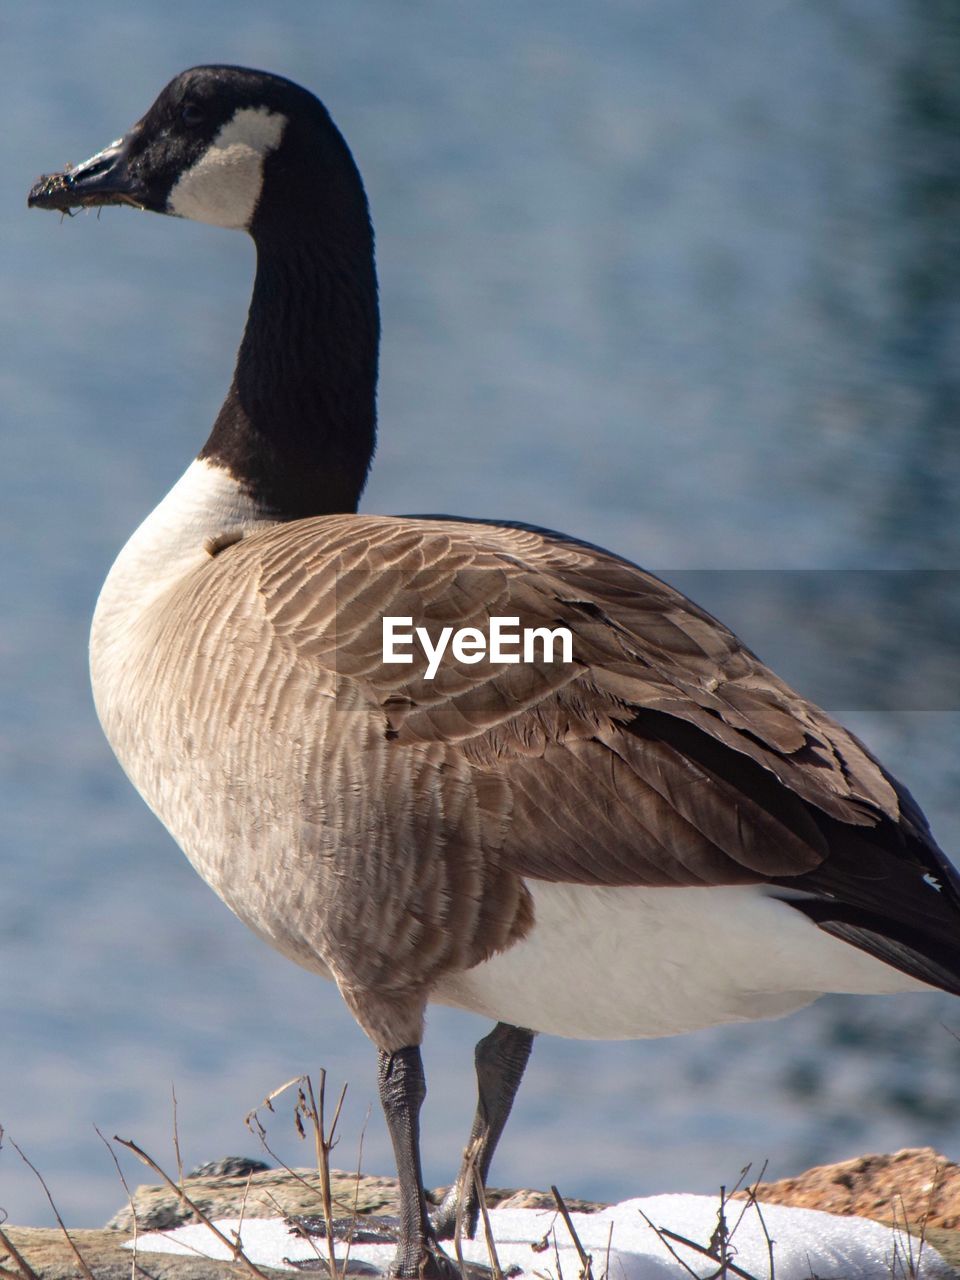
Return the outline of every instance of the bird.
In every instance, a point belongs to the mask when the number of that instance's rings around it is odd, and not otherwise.
[[[282,76],[229,65],[200,65],[176,75],[132,129],[85,162],[38,179],[27,203],[59,211],[119,204],[247,232],[258,255],[250,307],[231,383],[208,437],[178,482],[128,540],[108,574],[94,611],[89,652],[95,705],[107,738],[130,780],[198,871],[240,919],[292,961],[333,981],[376,1049],[378,1085],[401,1187],[394,1276],[447,1277],[458,1273],[443,1245],[459,1221],[476,1230],[479,1193],[538,1033],[601,1039],[661,1037],[722,1023],[782,1016],[829,992],[877,994],[936,988],[960,995],[960,881],[913,798],[854,735],[779,679],[728,628],[658,577],[592,543],[522,522],[360,513],[358,508],[375,446],[379,319],[373,233],[364,186],[349,147],[317,96]],[[476,1047],[477,1105],[469,1143],[448,1196],[432,1212],[423,1189],[418,1118],[426,1087],[420,1051],[429,1001],[471,1010],[495,1022]],[[496,622],[542,638],[569,636],[571,653],[492,646],[477,652]],[[443,633],[463,637],[431,665]]]

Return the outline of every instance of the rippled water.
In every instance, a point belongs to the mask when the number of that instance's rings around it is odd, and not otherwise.
[[[330,987],[295,970],[247,933],[200,883],[124,781],[101,738],[86,689],[85,633],[97,588],[122,540],[196,452],[228,378],[249,290],[252,253],[244,240],[213,229],[114,210],[62,224],[24,209],[32,178],[97,150],[136,119],[170,75],[197,61],[232,61],[273,68],[317,89],[346,133],[367,180],[377,230],[384,319],[381,444],[365,507],[515,517],[567,529],[676,577],[791,679],[848,719],[922,800],[945,846],[960,856],[960,668],[958,662],[960,459],[960,20],[948,0],[845,0],[831,5],[742,0],[556,1],[551,6],[335,0],[263,4],[54,0],[5,12],[0,53],[6,89],[0,352],[4,463],[0,477],[0,860],[0,1121],[44,1172],[68,1223],[102,1221],[124,1198],[93,1125],[134,1138],[172,1165],[169,1086],[176,1085],[184,1162],[256,1149],[241,1118],[272,1086],[320,1063],[352,1086],[339,1162],[351,1165],[373,1092],[373,1053]],[[830,999],[788,1020],[643,1045],[539,1044],[494,1176],[499,1182],[558,1183],[572,1194],[600,1197],[674,1188],[709,1189],[768,1156],[772,1174],[866,1150],[930,1142],[960,1158],[960,1004],[936,996],[870,1001]],[[485,1028],[475,1019],[439,1010],[429,1020],[426,1179],[449,1175],[472,1108],[470,1045]],[[0,1153],[0,1204],[20,1223],[50,1220],[43,1194],[7,1143]],[[374,1111],[365,1132],[364,1167],[390,1168],[384,1128]],[[307,1159],[280,1118],[273,1131],[285,1157]]]

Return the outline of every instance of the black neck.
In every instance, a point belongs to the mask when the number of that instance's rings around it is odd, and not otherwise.
[[[375,410],[379,325],[372,233],[363,200],[363,213],[330,228],[313,210],[270,231],[253,231],[257,247],[257,271],[249,313],[231,387],[200,456],[227,468],[264,510],[283,519],[356,510],[375,446]],[[304,226],[318,230],[304,234]]]

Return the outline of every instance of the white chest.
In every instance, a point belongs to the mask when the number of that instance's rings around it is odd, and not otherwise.
[[[98,685],[106,688],[117,665],[122,663],[124,650],[153,605],[193,570],[210,559],[213,541],[229,533],[246,534],[272,524],[227,471],[199,459],[194,461],[176,484],[127,541],[108,574],[97,603],[92,626],[90,649],[95,697]]]
[[[203,876],[251,928],[270,934],[266,901],[272,897],[281,921],[285,910],[275,885],[266,885],[263,868],[281,868],[299,840],[296,812],[282,805],[281,786],[294,787],[298,758],[288,753],[266,732],[251,736],[238,707],[230,704],[251,686],[251,676],[237,665],[244,644],[235,637],[222,650],[227,669],[215,679],[216,658],[230,615],[212,595],[208,615],[177,619],[176,603],[184,585],[203,573],[219,540],[249,535],[270,525],[226,471],[197,460],[128,541],[108,574],[95,610],[90,643],[91,680],[97,711],[108,741],[135,787]],[[313,959],[288,938],[270,936],[270,940],[305,964]]]

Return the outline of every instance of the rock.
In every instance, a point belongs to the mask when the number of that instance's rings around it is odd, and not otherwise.
[[[221,1167],[230,1171],[225,1174],[192,1174],[184,1179],[184,1192],[209,1218],[240,1217],[257,1218],[319,1215],[323,1209],[316,1169],[277,1170],[264,1168],[251,1173],[239,1172],[250,1164],[234,1156],[198,1167],[204,1171]],[[335,1216],[348,1217],[354,1213],[395,1216],[399,1213],[399,1197],[396,1179],[331,1170],[330,1176]],[[133,1197],[139,1231],[164,1230],[196,1220],[177,1194],[166,1186],[147,1185],[137,1188]],[[554,1202],[550,1193],[487,1188],[488,1207],[552,1207]],[[134,1211],[128,1205],[107,1222],[107,1230],[133,1233]],[[596,1202],[571,1199],[566,1202],[570,1211],[590,1211],[604,1207]],[[446,1186],[429,1193],[436,1203],[441,1202]]]
[[[249,1174],[270,1170],[270,1165],[262,1160],[239,1156],[226,1156],[217,1160],[205,1162],[189,1171],[188,1177],[245,1177]]]
[[[532,1209],[551,1209],[557,1207],[552,1193],[528,1189],[511,1191],[491,1188],[486,1188],[486,1196],[488,1207],[515,1209],[527,1208]],[[597,1212],[607,1207],[605,1203],[563,1196],[564,1203],[569,1211],[588,1213]]]
[[[932,1148],[908,1148],[887,1155],[867,1155],[835,1164],[815,1167],[800,1175],[756,1186],[758,1201],[797,1207],[818,1209],[840,1215],[857,1215],[883,1222],[907,1225],[913,1235],[923,1234],[951,1265],[960,1268],[960,1167]]]
[[[83,1272],[72,1249],[60,1229],[3,1227],[4,1235],[21,1255],[38,1280],[81,1280]],[[108,1230],[70,1230],[69,1234],[95,1280],[131,1280],[133,1253],[122,1247],[127,1237]],[[238,1264],[177,1255],[151,1253],[141,1256],[140,1276],[149,1276],[150,1280],[238,1280]],[[0,1266],[5,1273],[19,1277],[30,1274],[22,1270],[0,1241]],[[260,1268],[265,1277],[289,1280],[291,1271]]]
[[[323,1213],[319,1179],[315,1169],[267,1169],[248,1174],[187,1176],[183,1183],[185,1194],[210,1218],[237,1217],[262,1218]],[[176,1192],[166,1186],[147,1185],[138,1187],[133,1196],[133,1205],[120,1210],[106,1225],[110,1231],[132,1234],[135,1213],[139,1231],[166,1230],[195,1220],[194,1216]],[[335,1216],[349,1216],[353,1213],[396,1215],[399,1207],[396,1179],[374,1176],[331,1170],[330,1174]]]
[[[960,1167],[931,1148],[909,1148],[887,1155],[867,1155],[835,1164],[815,1167],[800,1175],[770,1183],[760,1183],[756,1189],[757,1199],[764,1202],[818,1209],[840,1215],[857,1215],[888,1223],[908,1221],[914,1230],[925,1221],[927,1228],[960,1229]]]

